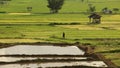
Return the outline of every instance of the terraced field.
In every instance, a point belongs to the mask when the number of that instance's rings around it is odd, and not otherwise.
[[[44,0],[36,0],[38,1],[32,0],[12,0],[12,1],[5,5],[4,5],[0,8],[0,12],[6,12],[4,13],[0,13],[0,43],[27,43],[44,42],[48,42],[66,43],[71,43],[80,42],[80,44],[94,46],[96,46],[96,52],[101,53],[107,57],[107,58],[112,60],[116,65],[120,66],[120,57],[119,59],[120,53],[120,28],[120,11],[116,14],[107,14],[105,15],[100,13],[101,16],[102,14],[102,23],[100,24],[89,24],[89,20],[88,18],[89,14],[87,13],[86,12],[88,8],[88,4],[90,4],[90,3],[96,6],[96,11],[99,12],[100,12],[102,8],[107,7],[112,10],[114,8],[118,8],[120,7],[119,3],[120,1],[118,0],[89,0],[89,2],[86,1],[82,3],[81,0],[66,0],[64,5],[59,14],[51,14],[50,15],[49,10],[46,6],[48,1]],[[33,9],[31,13],[26,10],[26,6],[27,7],[32,5]],[[64,40],[62,37],[62,33],[65,32],[66,37]]]

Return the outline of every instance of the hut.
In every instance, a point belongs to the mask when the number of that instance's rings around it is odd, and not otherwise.
[[[88,15],[89,19],[89,21],[90,23],[99,24],[101,23],[101,16],[96,13],[92,13],[89,17]]]

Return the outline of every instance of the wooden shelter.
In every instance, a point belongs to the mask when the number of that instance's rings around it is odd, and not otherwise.
[[[89,17],[88,15],[89,19],[89,22],[92,23],[97,24],[101,23],[101,16],[96,13],[92,13]]]

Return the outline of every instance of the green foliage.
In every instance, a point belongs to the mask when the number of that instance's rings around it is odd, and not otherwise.
[[[32,25],[28,24],[4,24],[5,25],[1,25],[0,30],[0,38],[3,39],[17,39],[15,38],[20,39],[32,39],[36,38],[45,39],[53,39],[53,41],[56,40],[56,38],[49,38],[54,35],[55,37],[60,38],[61,38],[62,32],[65,32],[66,34],[66,41],[70,41],[68,42],[73,41],[71,42],[77,41],[73,39],[83,39],[87,40],[84,38],[94,38],[92,39],[101,38],[112,38],[110,39],[115,38],[120,38],[120,31],[118,30],[105,30],[103,29],[93,30],[98,28],[101,26],[96,26],[96,27],[91,25],[92,26],[90,27],[94,29],[88,30],[84,30],[85,28],[87,29],[91,29],[87,27],[87,26],[91,26],[90,25],[85,26],[84,25],[81,26],[84,26],[85,27],[78,28],[80,29],[74,28],[72,28],[73,26],[76,27],[78,26],[76,25],[68,25],[68,26],[66,25],[58,25],[60,24],[53,26],[46,25],[30,24]],[[72,27],[71,28],[69,28],[67,28],[69,27],[67,26]],[[59,41],[61,39],[57,39]],[[65,41],[64,39],[63,41]]]
[[[32,7],[27,7],[27,11],[30,12],[32,11]]]
[[[51,13],[57,13],[59,12],[57,11],[61,9],[63,4],[64,4],[64,0],[48,0],[48,6],[46,7],[50,8]]]
[[[91,4],[88,4],[89,7],[88,12],[93,13],[96,11],[96,7]]]
[[[79,13],[78,14],[82,12],[86,12],[87,8],[88,10],[88,5],[89,3],[94,5],[95,7],[96,5],[96,12],[100,12],[102,8],[107,7],[110,9],[117,8],[119,8],[120,6],[119,4],[120,0],[89,0],[89,2],[86,2],[86,0],[83,1],[85,2],[81,2],[81,0],[65,0],[64,6],[63,4],[61,11],[60,9],[59,12],[60,13],[77,13],[75,14]],[[11,0],[11,1],[7,3],[10,3],[4,6],[2,7],[4,8],[0,8],[0,11],[4,11],[12,13],[23,13],[27,12],[26,9],[26,7],[31,6],[29,7],[33,7],[32,12],[33,13],[49,13],[49,8],[45,6],[48,5],[48,1],[46,0],[36,0],[38,1],[32,0]],[[120,12],[120,11],[118,12],[119,14]]]

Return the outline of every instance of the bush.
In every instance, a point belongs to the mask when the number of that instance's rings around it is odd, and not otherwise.
[[[53,26],[56,25],[80,25],[80,23],[72,22],[74,23],[50,23],[48,24]]]
[[[8,12],[2,11],[0,13],[6,13]]]

